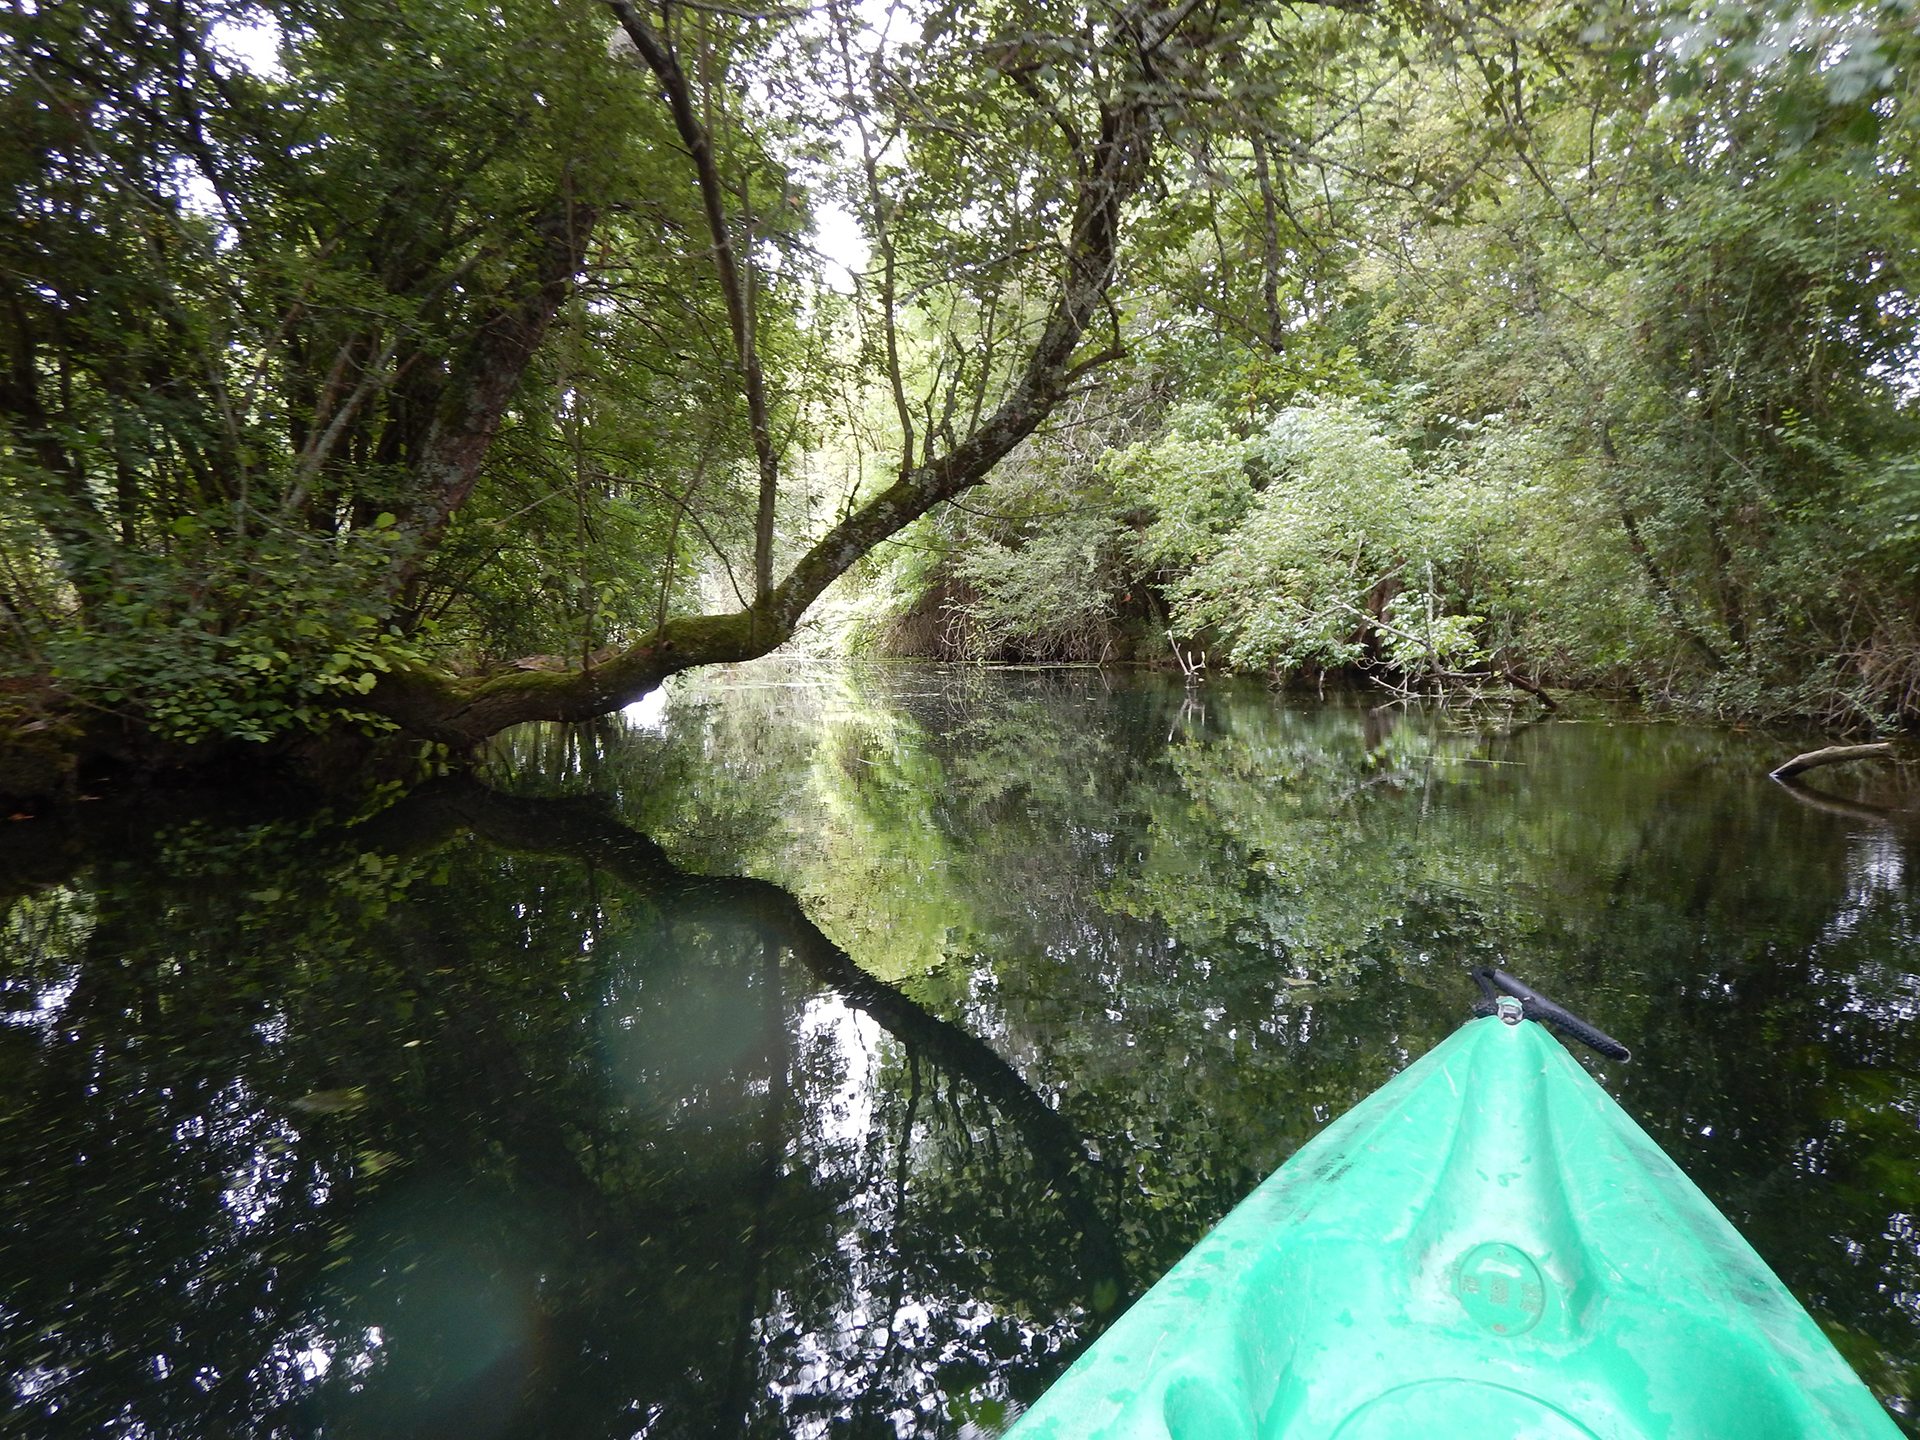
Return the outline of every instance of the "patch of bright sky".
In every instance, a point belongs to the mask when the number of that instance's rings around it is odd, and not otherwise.
[[[816,187],[812,200],[814,249],[821,262],[821,278],[828,288],[843,295],[854,292],[856,276],[865,271],[872,254],[868,239],[855,213],[837,198]],[[902,0],[854,0],[849,13],[854,48],[869,57],[885,48],[894,33],[909,23]],[[832,167],[846,173],[858,173],[861,164],[859,136],[853,124],[844,118],[826,127],[825,136],[833,153]],[[824,6],[809,12],[799,25],[824,42],[833,33]],[[753,87],[764,100],[764,92],[756,81]]]
[[[663,686],[650,691],[640,699],[625,707],[622,713],[628,722],[636,728],[663,736],[667,734],[668,695]]]
[[[262,78],[284,80],[288,75],[278,58],[283,32],[272,16],[254,11],[243,18],[226,18],[213,25],[209,36],[212,49],[220,59]],[[186,212],[218,220],[224,215],[218,192],[209,179],[192,160],[180,156],[173,164],[174,181],[180,201]],[[235,239],[231,231],[223,231],[218,242],[223,249]]]
[[[857,1147],[872,1129],[879,1073],[881,1026],[871,1017],[850,1007],[839,996],[828,991],[808,1001],[799,1025],[802,1044],[810,1049],[817,1047],[834,1053],[842,1079],[835,1093],[819,1109],[823,1139]]]
[[[854,277],[865,269],[870,256],[870,248],[856,216],[837,201],[821,197],[813,206],[814,246],[822,259],[824,283],[839,294],[851,294],[855,287]]]
[[[245,18],[230,18],[216,22],[210,36],[213,51],[222,57],[263,78],[286,79],[286,72],[279,59],[282,36],[281,28],[272,15],[254,11]]]

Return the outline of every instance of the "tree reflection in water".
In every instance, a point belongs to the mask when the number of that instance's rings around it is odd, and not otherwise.
[[[95,821],[89,836],[15,827],[0,875],[6,902],[0,1132],[12,1223],[0,1241],[0,1350],[22,1434],[990,1435],[1262,1173],[1459,1020],[1468,964],[1500,959],[1630,1037],[1638,1063],[1601,1076],[1755,1241],[1892,1405],[1909,1405],[1920,1348],[1920,991],[1909,956],[1920,924],[1901,797],[1832,794],[1818,808],[1779,791],[1746,741],[1643,725],[1483,726],[1135,681],[905,670],[877,678],[772,670],[683,692],[648,727],[524,733],[507,773],[518,794],[439,784],[360,821],[262,814]]]
[[[106,863],[13,903],[13,939],[32,942],[10,980],[8,1157],[24,1163],[4,1274],[7,1371],[22,1412],[43,1433],[801,1434],[833,1420],[889,1434],[904,1416],[996,1410],[1003,1396],[1031,1390],[1083,1315],[1114,1306],[1126,1284],[1085,1144],[988,1045],[856,967],[777,885],[681,873],[647,840],[588,803],[511,799],[473,786],[444,783],[357,827],[179,831],[138,862]]]

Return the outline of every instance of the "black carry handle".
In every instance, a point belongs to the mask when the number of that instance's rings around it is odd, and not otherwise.
[[[1621,1062],[1631,1060],[1629,1048],[1500,969],[1480,966],[1471,972],[1484,998],[1473,1006],[1473,1013],[1484,1016],[1496,1013],[1496,999],[1502,993],[1520,1000],[1524,1017],[1546,1024],[1586,1045],[1605,1058]]]

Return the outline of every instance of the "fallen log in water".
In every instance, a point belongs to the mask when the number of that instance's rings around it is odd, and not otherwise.
[[[1816,767],[1859,759],[1890,759],[1895,749],[1891,742],[1875,742],[1863,744],[1832,746],[1803,753],[1794,757],[1770,772],[1770,779],[1785,780]]]

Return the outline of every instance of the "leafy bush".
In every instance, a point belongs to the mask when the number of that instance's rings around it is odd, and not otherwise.
[[[1124,532],[1109,513],[1086,511],[1033,525],[1018,545],[993,539],[962,552],[955,567],[968,592],[961,605],[968,622],[968,642],[977,657],[1010,652],[1081,661],[1105,659],[1114,612],[1114,597],[1122,582]]]
[[[243,536],[212,533],[188,518],[175,524],[175,538],[193,555],[190,565],[171,555],[120,557],[111,599],[78,625],[60,627],[46,639],[45,654],[59,683],[81,702],[141,718],[161,738],[186,743],[225,738],[258,742],[333,723],[343,717],[369,727],[384,722],[351,708],[352,697],[369,692],[382,674],[420,653],[391,622],[379,581],[388,572],[397,531],[390,524],[333,539],[281,528]]]
[[[1359,667],[1395,677],[1448,676],[1501,664],[1546,662],[1561,676],[1603,668],[1602,657],[1621,658],[1634,633],[1658,633],[1641,608],[1621,601],[1635,586],[1618,535],[1592,511],[1587,474],[1540,433],[1493,419],[1475,425],[1453,422],[1451,437],[1418,454],[1357,402],[1337,399],[1287,407],[1249,438],[1235,438],[1217,418],[1192,409],[1176,416],[1163,439],[1118,453],[1108,462],[1117,482],[1133,485],[1151,507],[1135,543],[1141,564],[1155,569],[1172,602],[1174,625],[1231,666],[1285,675]]]

